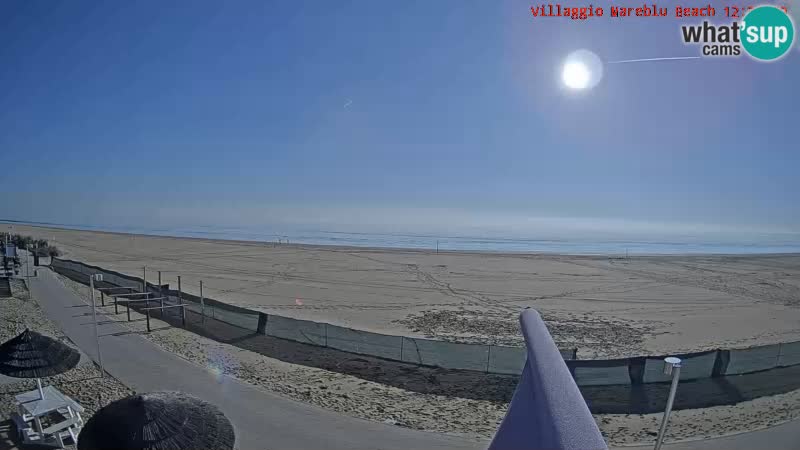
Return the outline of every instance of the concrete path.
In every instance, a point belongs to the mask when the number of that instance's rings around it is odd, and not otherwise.
[[[163,350],[139,335],[125,333],[129,330],[116,323],[100,325],[102,359],[105,370],[138,392],[161,390],[179,390],[202,398],[220,407],[233,423],[237,433],[237,447],[243,450],[256,449],[307,449],[312,448],[343,449],[484,449],[487,443],[451,436],[417,431],[353,418],[287,399],[261,390],[229,377],[220,377],[196,365]],[[93,359],[98,360],[90,309],[74,293],[62,285],[51,271],[40,267],[37,276],[30,281],[31,292],[46,314],[60,326],[66,335]]]
[[[747,450],[758,449],[783,450],[800,450],[800,419],[783,424],[757,431],[743,433],[724,437],[695,441],[688,441],[669,444],[665,444],[662,448],[670,450]],[[622,447],[627,450],[639,450],[652,449],[654,445],[642,446]]]

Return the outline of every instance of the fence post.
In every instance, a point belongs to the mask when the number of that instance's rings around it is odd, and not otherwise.
[[[632,385],[639,385],[644,384],[644,374],[646,365],[647,357],[634,357],[628,359],[628,372],[630,381]]]
[[[182,305],[182,299],[181,276],[177,276],[178,288],[178,305]],[[183,327],[185,328],[185,308],[181,306],[181,311]]]
[[[146,309],[146,313],[147,331],[149,332],[151,331],[150,324],[150,310],[148,309]]]
[[[129,323],[131,319],[130,316],[130,303],[126,301],[125,304],[126,304],[127,312],[127,320]]]
[[[267,314],[260,312],[259,312],[257,329],[257,333],[264,334],[266,334]],[[326,333],[327,335],[327,331],[326,329]],[[327,338],[326,336],[326,340],[327,342]]]
[[[104,291],[101,291],[101,304],[104,308],[105,305],[104,300]]]
[[[204,323],[205,321],[205,309],[203,291],[203,282],[204,281],[200,280],[200,298],[202,322]]]
[[[143,266],[143,270],[142,287],[142,292],[148,292],[147,288],[146,277],[146,266]]]
[[[163,319],[164,315],[164,300],[163,295],[160,299],[160,303],[161,309],[159,310],[161,319]]]
[[[118,297],[114,297],[114,303],[115,311],[115,315],[119,314],[118,311]]]
[[[492,345],[488,345],[487,358],[486,369],[486,373],[489,373],[490,364],[491,352]],[[437,243],[438,245],[438,240]]]
[[[730,350],[717,350],[714,365],[712,371],[712,377],[717,377],[722,376],[726,373],[728,366],[730,362]]]

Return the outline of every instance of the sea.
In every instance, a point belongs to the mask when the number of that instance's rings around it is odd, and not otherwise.
[[[495,232],[491,236],[476,234],[469,235],[433,233],[364,232],[332,231],[299,226],[295,227],[253,226],[243,227],[215,226],[153,227],[144,226],[73,224],[45,222],[25,222],[9,220],[0,220],[12,228],[14,224],[33,225],[91,231],[104,231],[148,235],[292,244],[321,245],[450,251],[470,251],[512,253],[544,253],[551,254],[627,256],[648,255],[721,254],[781,254],[800,253],[800,233],[765,233],[731,236],[716,236],[712,234],[674,236],[668,239],[635,239],[599,237],[588,233],[584,236],[571,236],[567,238],[538,238],[534,236],[522,236],[504,237]]]

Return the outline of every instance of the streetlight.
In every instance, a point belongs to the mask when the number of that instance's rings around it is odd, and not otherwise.
[[[101,377],[104,377],[104,371],[101,354],[99,337],[98,332],[98,325],[96,316],[95,297],[95,293],[94,282],[103,280],[102,274],[91,274],[90,277],[90,287],[92,308],[92,312],[94,324],[94,329],[97,347],[98,361],[100,367],[101,373]]]
[[[681,359],[676,357],[668,357],[664,359],[664,375],[672,375],[672,381],[669,394],[663,419],[662,420],[654,450],[659,450],[663,442],[664,436],[671,411],[679,380],[681,365]]]

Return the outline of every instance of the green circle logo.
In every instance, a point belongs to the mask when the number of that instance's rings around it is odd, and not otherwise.
[[[749,11],[743,19],[740,33],[742,45],[751,56],[759,60],[766,61],[776,60],[788,52],[794,42],[794,26],[792,20],[786,12],[779,8],[771,6],[760,6]]]

